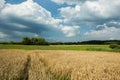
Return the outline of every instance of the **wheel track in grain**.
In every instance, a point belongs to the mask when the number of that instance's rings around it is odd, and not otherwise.
[[[24,67],[22,71],[21,70],[20,75],[18,79],[16,80],[29,80],[29,69],[31,62],[31,58],[28,54],[27,60],[24,65]]]

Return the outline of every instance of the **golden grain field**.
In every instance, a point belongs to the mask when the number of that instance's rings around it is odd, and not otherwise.
[[[104,52],[86,51],[68,51],[56,50],[58,51],[52,50],[28,50],[30,51],[24,50],[0,50],[0,80],[120,80],[120,54],[118,53],[108,52]]]

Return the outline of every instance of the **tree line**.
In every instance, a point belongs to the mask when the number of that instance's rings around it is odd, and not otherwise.
[[[33,37],[35,38],[25,37],[21,40],[23,41],[17,42],[13,41],[7,42],[0,42],[0,44],[10,44],[23,45],[48,45],[49,43],[43,38],[37,38]]]
[[[120,46],[120,40],[91,40],[89,41],[76,42],[55,42],[49,44],[56,45],[104,45],[115,44],[119,44]]]
[[[24,37],[22,41],[22,44],[27,45],[48,45],[48,42],[43,38],[34,38]]]
[[[35,38],[25,37],[19,42],[12,41],[8,42],[0,42],[0,44],[13,44],[26,45],[105,45],[116,44],[120,45],[120,40],[92,40],[88,41],[76,42],[48,42],[43,38]]]

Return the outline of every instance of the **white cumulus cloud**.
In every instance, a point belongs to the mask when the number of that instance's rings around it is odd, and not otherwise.
[[[0,9],[3,8],[3,7],[5,3],[5,1],[4,0],[0,0]]]
[[[74,7],[69,6],[65,7],[63,7],[59,9],[62,17],[65,19],[63,20],[69,23],[78,24],[78,25],[90,23],[89,25],[92,24],[99,23],[111,20],[118,19],[119,16],[120,18],[119,10],[120,12],[120,8],[118,7],[120,7],[119,3],[120,5],[120,0],[115,1],[113,0],[96,0],[90,1],[92,0],[88,0],[83,3],[79,5],[80,4],[76,4],[76,6]],[[75,0],[77,1],[79,0]],[[80,0],[79,2],[81,2]]]
[[[63,31],[64,34],[66,34],[66,37],[72,37],[78,35],[80,33],[79,28],[79,26],[61,26],[63,25],[60,26],[62,31]]]
[[[92,30],[89,32],[87,32],[83,35],[85,36],[87,40],[103,40],[114,39],[118,39],[119,41],[120,37],[119,35],[120,33],[120,28],[110,27],[105,26],[107,25],[103,25],[104,27],[104,29],[98,30]],[[102,26],[102,25],[101,24],[101,26]]]
[[[15,16],[20,17],[24,19],[39,22],[37,23],[51,24],[51,23],[54,19],[51,17],[51,13],[36,3],[34,2],[31,1],[33,0],[30,0],[26,1],[20,4],[5,4],[7,5],[3,8],[5,9],[2,9],[1,14],[3,16],[7,16],[8,17],[12,15],[13,16]]]
[[[60,12],[60,16],[57,16],[57,18],[54,18],[51,13],[51,12],[46,9],[33,0],[27,0],[21,3],[17,4],[15,4],[5,3],[5,0],[0,0],[0,36],[6,36],[9,38],[8,36],[12,36],[12,38],[19,37],[21,36],[22,38],[25,34],[28,36],[34,35],[39,36],[45,36],[50,34],[53,35],[55,34],[56,35],[60,32],[63,37],[63,33],[68,39],[68,37],[79,36],[80,32],[85,32],[84,36],[89,39],[91,38],[96,39],[117,39],[119,38],[120,30],[120,13],[119,15],[120,9],[120,0],[115,0],[117,1],[111,0],[50,0],[58,4],[62,4],[61,5],[65,3],[67,4],[66,7],[60,7],[58,12]],[[92,30],[89,32],[86,29],[86,33],[83,28],[83,31],[80,31],[80,29],[84,27],[89,26],[90,26]]]
[[[71,26],[69,28],[71,29],[63,29],[64,25],[65,26],[64,24],[62,28],[61,29],[61,25],[60,27],[62,20],[63,19],[57,19],[53,17],[52,18],[51,12],[47,10],[37,3],[33,1],[35,0],[28,0],[23,2],[19,4],[12,4],[8,3],[4,4],[4,3],[6,1],[2,0],[2,2],[0,2],[1,6],[4,5],[4,7],[1,7],[0,16],[0,32],[3,32],[7,34],[13,38],[18,37],[22,37],[26,35],[30,35],[29,36],[33,34],[42,36],[45,37],[43,36],[48,35],[54,32],[53,31],[57,32],[56,31],[56,30],[61,31],[66,35],[64,36],[70,37],[74,36],[78,33],[76,32],[75,31],[75,27]],[[22,34],[21,35],[17,33],[15,35],[14,32],[18,32]],[[79,10],[79,7],[76,7],[77,10]]]
[[[79,4],[84,3],[82,2],[89,1],[87,0],[50,0],[58,4],[62,4],[67,3],[68,5]],[[88,0],[90,1],[94,1],[96,0]]]
[[[4,38],[8,36],[8,35],[2,32],[0,32],[0,38]]]

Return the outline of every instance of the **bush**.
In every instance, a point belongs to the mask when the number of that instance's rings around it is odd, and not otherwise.
[[[116,44],[111,44],[109,47],[113,49],[120,49],[120,45]]]

